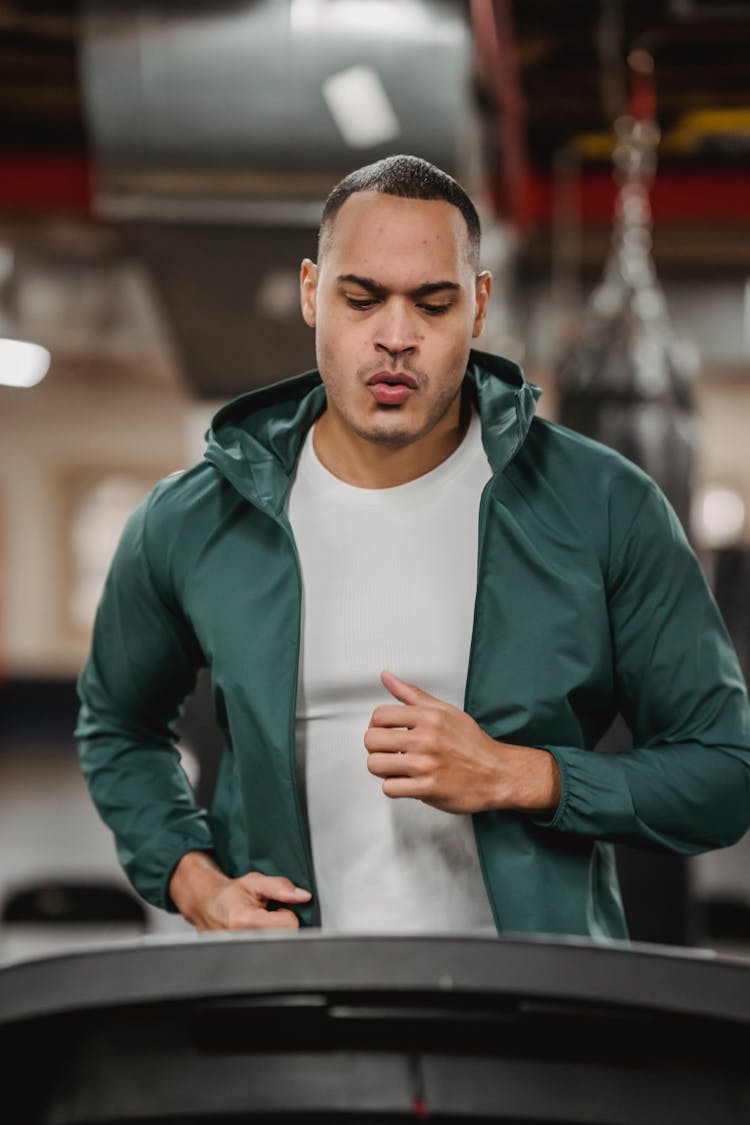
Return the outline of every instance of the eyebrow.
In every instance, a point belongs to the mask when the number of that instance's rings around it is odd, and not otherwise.
[[[381,298],[387,296],[388,292],[387,288],[373,279],[350,274],[338,275],[337,284],[355,284],[375,296]],[[460,291],[461,286],[453,281],[444,280],[424,284],[411,291],[407,295],[413,298],[422,298],[441,291]]]

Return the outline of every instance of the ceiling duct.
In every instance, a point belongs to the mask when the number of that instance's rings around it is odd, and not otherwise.
[[[301,256],[313,256],[322,200],[335,182],[350,170],[395,152],[414,152],[466,181],[478,130],[471,127],[471,38],[464,4],[457,0],[272,0],[163,4],[88,0],[83,7],[82,68],[88,124],[98,163],[97,211],[126,224],[162,298],[188,381],[201,396],[228,395],[284,377],[314,363],[312,339],[298,312],[295,277]]]

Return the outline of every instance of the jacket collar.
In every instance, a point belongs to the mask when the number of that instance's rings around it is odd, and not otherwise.
[[[310,372],[243,395],[229,403],[216,414],[207,435],[208,443],[205,456],[246,499],[278,516],[283,510],[290,481],[308,429],[325,408],[325,390],[318,371]],[[513,362],[490,354],[471,350],[464,383],[480,414],[483,445],[494,474],[500,472],[516,454],[526,438],[541,390],[526,381],[521,369]]]

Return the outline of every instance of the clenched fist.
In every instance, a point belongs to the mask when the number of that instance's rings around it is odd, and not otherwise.
[[[493,809],[513,809],[540,815],[552,815],[560,800],[561,784],[557,765],[549,751],[498,742],[485,733],[467,713],[384,671],[381,677],[383,684],[400,703],[380,706],[374,710],[364,738],[370,772],[383,780],[382,793],[391,798],[412,797],[447,812],[470,813]]]

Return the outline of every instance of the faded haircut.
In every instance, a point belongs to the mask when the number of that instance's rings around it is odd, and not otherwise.
[[[335,217],[347,199],[357,192],[371,191],[415,200],[443,200],[455,206],[461,212],[467,227],[470,261],[474,271],[478,271],[481,233],[480,222],[475,206],[466,192],[450,175],[423,159],[412,155],[394,155],[358,169],[349,174],[332,189],[325,202],[318,238],[318,261],[322,260],[330,243]]]

